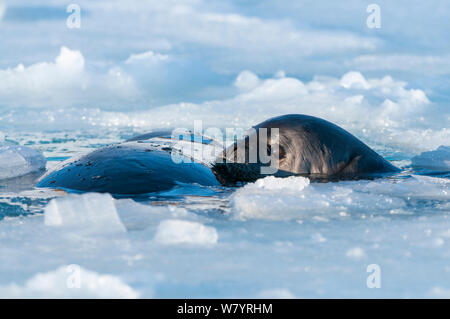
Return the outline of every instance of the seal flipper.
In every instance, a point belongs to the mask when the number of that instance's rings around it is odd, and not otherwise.
[[[99,149],[72,161],[67,162],[61,167],[46,175],[38,182],[37,187],[62,188],[88,192],[106,192],[114,194],[140,194],[165,190],[172,188],[177,182],[188,183],[197,183],[203,185],[220,185],[208,167],[177,154],[182,159],[187,160],[180,163],[175,163],[172,158],[171,152],[153,148],[141,143],[132,142],[109,146]]]

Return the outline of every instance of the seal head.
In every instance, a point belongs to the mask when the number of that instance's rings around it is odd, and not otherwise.
[[[316,117],[297,114],[290,114],[269,119],[255,126],[251,132],[245,137],[231,146],[217,158],[213,171],[219,181],[223,184],[234,184],[240,182],[252,182],[259,178],[271,175],[282,177],[293,175],[307,176],[315,180],[331,180],[367,178],[400,171],[399,170],[361,141],[347,131],[332,123]],[[271,159],[270,163],[266,160],[269,155]],[[267,169],[271,165],[272,171]],[[267,173],[263,173],[265,167]]]

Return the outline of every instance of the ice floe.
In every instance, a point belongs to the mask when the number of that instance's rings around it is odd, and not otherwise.
[[[103,234],[109,234],[125,232],[125,228],[118,216],[114,203],[114,199],[108,194],[87,193],[82,195],[73,194],[58,198],[52,199],[45,208],[45,225],[73,229],[78,232],[84,233]]]
[[[113,275],[101,274],[83,268],[77,265],[62,266],[55,270],[41,273],[38,273],[22,284],[13,283],[4,286],[0,286],[0,296],[3,298],[98,298],[117,298],[134,299],[139,297],[139,293],[130,287],[119,278]]]
[[[431,200],[450,200],[450,183],[448,179],[415,175],[407,178],[401,178],[396,180],[382,179],[371,181],[364,180],[335,183],[314,183],[310,184],[308,179],[303,177],[296,177],[282,178],[268,177],[246,185],[235,192],[231,198],[232,216],[238,219],[299,220],[306,219],[326,220],[330,218],[344,218],[349,214],[356,213],[363,214],[367,213],[386,214],[407,214],[412,209],[407,203],[412,200],[426,199]]]
[[[155,236],[155,240],[163,244],[183,244],[206,245],[216,244],[218,239],[217,229],[195,222],[180,220],[164,220],[159,225]]]
[[[450,146],[445,146],[441,145],[436,149],[431,151],[423,152],[419,155],[416,156],[411,159],[412,164],[411,165],[415,168],[424,168],[432,170],[441,171],[450,171]]]
[[[0,141],[0,179],[6,179],[21,176],[44,169],[46,164],[46,160],[42,153],[34,149],[27,147],[11,143],[11,142]]]

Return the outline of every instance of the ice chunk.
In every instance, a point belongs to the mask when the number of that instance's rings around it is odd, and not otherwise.
[[[164,220],[159,225],[155,236],[155,240],[163,244],[187,244],[204,245],[217,244],[218,236],[216,229],[213,227],[206,226],[200,223],[182,220],[177,220],[173,219],[171,220]]]
[[[49,226],[59,226],[76,229],[86,233],[116,233],[125,232],[125,228],[120,219],[117,213],[114,201],[110,194],[87,193],[82,195],[72,194],[65,197],[52,199],[45,208],[45,224]]]
[[[416,156],[412,158],[412,166],[416,168],[424,168],[433,170],[437,170],[450,171],[450,146],[441,146],[435,150],[421,153],[421,154]]]
[[[133,299],[139,297],[139,293],[126,284],[117,276],[101,274],[87,270],[77,265],[63,266],[55,270],[44,273],[39,273],[21,285],[14,283],[4,286],[0,286],[0,297],[3,298],[120,298]]]
[[[0,142],[0,179],[6,179],[21,176],[44,169],[45,169],[46,159],[39,151],[23,146],[14,144],[9,142]]]
[[[0,119],[0,126],[13,125],[17,128],[48,129],[74,129],[100,127],[134,127],[144,129],[167,129],[173,127],[192,128],[195,120],[202,120],[211,127],[239,127],[245,129],[271,117],[283,114],[300,113],[321,117],[343,127],[371,144],[380,145],[381,150],[386,146],[405,151],[425,151],[448,143],[450,132],[445,126],[445,120],[448,116],[447,108],[442,105],[444,113],[428,107],[430,102],[423,90],[407,88],[408,84],[388,76],[381,78],[366,78],[359,72],[354,71],[344,74],[341,78],[317,76],[311,81],[305,83],[294,77],[278,75],[269,79],[259,79],[257,75],[244,70],[235,80],[236,95],[225,99],[211,100],[200,103],[188,103],[182,102],[149,109],[132,111],[119,107],[113,112],[98,108],[74,107],[34,109],[30,108],[13,110]],[[116,67],[107,77],[108,91],[112,88],[123,87],[123,97],[136,89],[126,72],[117,72]],[[78,70],[81,65],[76,57],[72,58],[66,52],[69,57],[62,59]],[[14,78],[23,78],[17,71],[12,71]],[[121,104],[116,95],[110,95],[115,102]],[[97,92],[96,96],[102,96],[103,101],[105,95]],[[54,64],[58,70],[63,64]],[[26,73],[31,68],[25,68]],[[50,102],[45,98],[45,103]]]
[[[449,179],[418,175],[414,175],[410,177],[399,181],[382,180],[371,182],[365,185],[357,185],[355,189],[374,194],[379,194],[388,195],[395,198],[396,197],[420,199],[431,199],[450,200],[450,181]]]
[[[309,179],[301,177],[277,178],[270,176],[247,185],[237,190],[231,199],[232,214],[235,218],[243,220],[250,219],[289,220],[308,218],[323,221],[328,221],[328,217],[346,217],[342,212],[350,211],[363,212],[376,208],[384,210],[405,208],[404,200],[378,194],[372,194],[361,191],[354,191],[358,187],[362,188],[367,182],[356,183],[352,182],[330,183],[321,183],[309,184]]]
[[[300,177],[281,178],[267,177],[238,189],[231,197],[230,202],[232,217],[242,220],[253,219],[282,220],[302,220],[307,219],[319,221],[328,221],[332,218],[342,218],[354,214],[361,217],[368,212],[375,212],[382,215],[411,214],[415,211],[407,203],[413,200],[450,200],[450,179],[414,175],[409,177],[398,179],[381,179],[373,181],[344,181],[337,183],[316,183],[310,184],[306,178]],[[442,203],[441,209],[445,210],[446,203]]]
[[[153,239],[161,222],[169,219],[182,220],[203,223],[211,222],[211,220],[202,215],[193,213],[184,208],[173,205],[148,205],[136,202],[131,199],[119,199],[114,201],[121,221],[125,226],[128,231],[145,231],[148,237]]]
[[[283,179],[277,178],[273,176],[269,176],[262,179],[257,180],[254,184],[250,184],[246,185],[247,190],[254,190],[257,192],[258,189],[265,190],[282,190],[285,192],[294,193],[302,191],[306,187],[308,186],[310,182],[308,178],[300,177],[293,177],[293,176]]]

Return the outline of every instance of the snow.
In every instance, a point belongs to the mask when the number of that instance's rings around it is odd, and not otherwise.
[[[225,98],[216,98],[197,103],[179,102],[141,110],[121,109],[113,111],[103,108],[74,107],[68,106],[64,108],[45,108],[45,112],[31,108],[18,111],[13,109],[8,110],[0,119],[0,124],[9,127],[39,129],[43,127],[62,130],[83,128],[138,129],[143,131],[180,128],[192,129],[196,121],[202,121],[204,130],[211,128],[239,128],[245,130],[271,117],[284,114],[297,113],[321,117],[340,126],[373,145],[384,145],[405,152],[416,154],[436,148],[447,143],[450,138],[450,131],[446,126],[447,112],[440,116],[435,112],[437,105],[430,101],[426,93],[419,88],[410,88],[409,84],[390,76],[366,78],[359,72],[351,71],[343,74],[341,78],[316,76],[311,81],[303,81],[295,77],[280,77],[276,74],[273,78],[260,79],[256,74],[243,70],[228,87],[235,95]],[[112,89],[119,91],[118,86],[127,84],[126,76],[122,71],[112,72],[111,79],[98,79],[98,83],[109,83]],[[126,90],[123,95],[133,94]],[[96,93],[102,90],[93,89]]]
[[[45,221],[45,225],[59,227],[66,229],[74,228],[78,232],[84,233],[105,234],[111,234],[125,232],[125,228],[119,218],[114,203],[114,199],[108,194],[87,193],[81,195],[73,194],[59,198],[52,199],[47,205],[44,210]]]
[[[306,187],[310,184],[309,179],[302,177],[293,177],[293,176],[282,179],[273,176],[269,176],[262,179],[257,180],[254,184],[248,184],[242,189],[247,190],[254,190],[256,191],[261,190],[265,191],[280,190],[294,193],[302,191]]]
[[[447,284],[450,236],[449,218],[450,212],[448,193],[448,179],[422,176],[410,176],[391,180],[355,181],[332,183],[309,183],[305,178],[276,179],[268,178],[235,190],[181,186],[176,190],[160,194],[161,198],[152,198],[136,201],[129,199],[112,199],[107,194],[60,195],[49,203],[44,213],[18,217],[5,217],[0,223],[0,259],[9,261],[0,265],[0,284],[3,294],[26,296],[97,297],[106,293],[104,288],[88,288],[74,291],[56,287],[62,279],[67,280],[66,265],[77,265],[100,276],[107,274],[123,282],[121,287],[106,296],[155,298],[180,297],[271,297],[275,298],[302,297],[443,297],[450,288]],[[367,268],[370,264],[380,265],[383,285],[381,289],[366,288]],[[62,219],[59,226],[46,226],[51,210]],[[1,197],[7,208],[24,195]],[[45,274],[43,288],[33,288],[37,274]],[[116,227],[116,216],[127,231],[109,232]],[[46,198],[28,191],[27,198]],[[50,217],[54,223],[58,217]]]
[[[216,244],[218,239],[218,235],[215,228],[206,226],[199,223],[181,220],[165,220],[160,223],[155,236],[155,240],[163,244],[171,245],[176,244],[182,244],[205,245]]]
[[[55,270],[36,274],[22,285],[14,283],[4,286],[0,286],[0,296],[3,298],[98,298],[117,298],[134,299],[139,297],[140,294],[124,283],[121,279],[111,275],[100,274],[92,271],[87,270],[76,265],[62,266]]]
[[[29,106],[41,108],[50,105],[73,105],[80,101],[86,101],[86,97],[102,96],[107,98],[114,95],[119,100],[125,96],[129,96],[137,91],[133,79],[118,67],[113,67],[101,75],[89,73],[85,67],[85,59],[81,51],[72,49],[61,45],[59,54],[55,57],[54,62],[43,61],[26,66],[20,62],[15,68],[0,69],[0,96],[9,102],[10,106],[20,107]]]
[[[0,179],[7,179],[24,175],[42,170],[45,168],[46,160],[44,156],[38,151],[34,149],[9,142],[0,141]]]

